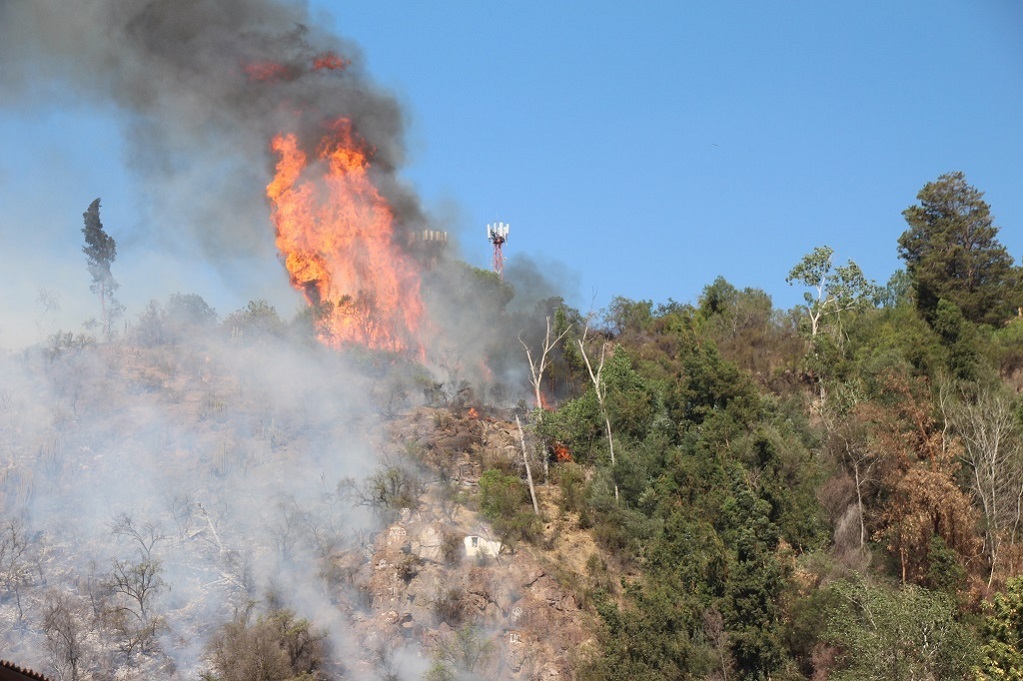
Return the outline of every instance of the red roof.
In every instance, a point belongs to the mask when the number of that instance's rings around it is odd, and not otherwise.
[[[0,660],[0,681],[52,681],[50,678],[26,668],[24,668],[11,662]]]

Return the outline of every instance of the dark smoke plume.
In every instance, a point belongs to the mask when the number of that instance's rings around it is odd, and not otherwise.
[[[293,132],[312,149],[328,123],[342,116],[352,121],[355,130],[375,151],[373,162],[377,185],[398,211],[398,228],[416,229],[422,221],[418,200],[396,180],[394,172],[403,162],[403,120],[395,99],[369,81],[363,72],[359,49],[318,26],[303,2],[261,0],[0,0],[0,84],[5,106],[81,103],[117,110],[129,141],[130,165],[153,184],[153,218],[163,233],[154,235],[173,243],[175,231],[190,230],[207,256],[220,257],[243,254],[271,243],[263,191],[273,165],[267,143],[275,133]]]

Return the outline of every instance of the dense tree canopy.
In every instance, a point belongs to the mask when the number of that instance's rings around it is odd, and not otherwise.
[[[548,438],[568,445],[576,461],[590,469],[590,484],[571,501],[602,547],[640,576],[622,581],[622,590],[603,583],[590,594],[606,628],[602,656],[584,671],[583,678],[780,679],[1020,678],[1016,619],[1023,546],[1018,536],[1022,407],[998,381],[1020,381],[1019,321],[1005,324],[1020,303],[1019,271],[1000,243],[982,195],[957,172],[927,185],[904,215],[911,227],[898,242],[907,267],[881,290],[853,262],[834,268],[831,248],[816,247],[791,270],[788,282],[807,287],[806,305],[787,312],[773,310],[769,296],[754,288],[741,291],[721,277],[705,288],[696,306],[615,299],[609,309],[601,341],[613,345],[614,381],[609,381],[609,416],[616,429],[616,464],[605,455],[595,397],[584,381],[566,380],[577,389],[545,419]],[[997,411],[984,395],[1005,395]],[[1009,580],[1010,593],[990,600]]]

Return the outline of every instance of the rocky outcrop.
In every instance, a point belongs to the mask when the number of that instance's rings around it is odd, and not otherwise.
[[[592,617],[581,609],[575,594],[559,582],[528,545],[520,544],[514,551],[504,548],[495,556],[466,554],[466,537],[494,538],[477,516],[461,505],[454,509],[441,504],[433,482],[421,498],[418,510],[405,509],[365,549],[356,568],[349,554],[345,568],[353,574],[353,583],[362,595],[362,607],[351,613],[354,631],[363,652],[382,648],[412,650],[425,666],[470,627],[486,652],[483,668],[473,670],[482,678],[507,679],[572,679],[579,660],[593,647]],[[480,439],[473,453],[447,450],[448,444],[423,448],[427,455],[440,453],[456,463],[460,457],[482,457],[489,428],[502,448],[500,426],[479,425]],[[406,436],[418,428],[423,443],[429,443],[429,429],[438,427],[440,419],[420,417],[402,425]],[[508,428],[509,449],[514,457],[514,441]],[[372,664],[372,660],[361,660],[363,666]]]

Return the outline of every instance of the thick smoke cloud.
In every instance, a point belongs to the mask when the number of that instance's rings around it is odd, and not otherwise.
[[[130,560],[136,548],[111,542],[111,526],[127,513],[139,527],[151,522],[163,536],[156,549],[170,587],[159,603],[169,622],[160,638],[178,666],[178,677],[158,673],[147,678],[195,678],[205,637],[238,605],[271,589],[327,630],[340,658],[350,644],[344,628],[358,613],[341,611],[326,599],[321,566],[362,548],[376,521],[338,496],[339,480],[363,479],[379,465],[381,422],[366,410],[431,385],[424,377],[368,377],[334,353],[255,343],[237,335],[192,338],[179,344],[141,343],[146,323],[133,321],[127,343],[91,345],[81,336],[66,335],[20,355],[0,354],[0,439],[8,454],[0,484],[0,509],[32,533],[51,586],[85,598],[89,581],[109,572],[113,560]],[[396,213],[397,229],[412,232],[427,226],[418,198],[397,179],[404,157],[402,116],[395,99],[365,76],[357,47],[319,28],[302,3],[247,0],[0,0],[0,107],[34,110],[54,105],[80,104],[113,114],[127,139],[128,164],[150,190],[151,233],[136,237],[198,253],[230,270],[232,258],[274,249],[264,189],[274,167],[268,141],[279,132],[293,132],[312,148],[327,123],[344,116],[374,151],[374,180]],[[507,285],[442,253],[423,276],[433,377],[451,397],[468,381],[484,398],[514,403],[526,395],[521,342],[527,320],[541,333],[549,308],[537,304],[557,295],[539,267],[511,266]],[[0,618],[0,636],[20,660],[42,666],[51,657],[37,621],[51,591],[26,585],[31,628]],[[313,69],[314,60],[333,56],[350,61],[344,68]],[[54,289],[71,290],[75,284],[53,280]]]
[[[111,665],[131,666],[111,653],[111,631],[75,608],[91,599],[111,599],[108,585],[118,560],[133,565],[138,561],[138,543],[118,527],[127,518],[144,537],[153,537],[151,557],[159,563],[153,608],[160,615],[159,646],[178,670],[146,668],[135,669],[133,678],[196,678],[210,633],[247,602],[271,592],[325,630],[337,655],[344,658],[349,620],[327,597],[345,589],[344,584],[327,585],[322,566],[345,552],[359,551],[377,522],[364,507],[353,506],[338,494],[338,482],[346,478],[361,479],[376,467],[380,452],[365,435],[378,432],[381,424],[365,404],[375,388],[336,353],[303,351],[267,341],[233,342],[191,328],[189,344],[96,346],[78,336],[18,355],[0,355],[0,438],[6,458],[0,481],[0,571],[0,638],[7,656],[42,671],[60,666],[45,634],[46,612],[57,595],[71,603],[77,632],[101,637],[83,646],[82,668],[113,673]],[[15,557],[10,548],[15,537],[26,549]]]
[[[108,112],[118,121],[126,141],[127,165],[147,191],[148,213],[132,231],[131,239],[161,253],[159,259],[193,257],[215,264],[224,281],[250,281],[244,258],[257,258],[262,269],[276,251],[265,190],[277,160],[269,141],[282,131],[297,134],[306,149],[315,149],[328,124],[344,116],[373,150],[372,179],[395,213],[396,245],[410,244],[409,234],[439,227],[426,217],[417,195],[401,182],[398,173],[405,159],[403,118],[396,99],[373,83],[364,71],[359,47],[321,28],[304,3],[266,0],[84,0],[71,6],[63,0],[0,0],[0,90],[6,94],[0,106],[40,109],[57,104],[77,103]],[[489,299],[470,304],[458,286],[476,286],[457,269],[448,277],[425,278],[431,322],[425,334],[449,339],[490,336],[452,353],[482,352],[487,345],[516,338],[519,331],[489,324],[479,329],[480,305],[487,315],[502,303]],[[560,288],[546,281],[558,268],[530,268],[528,263],[507,273],[515,291],[514,310],[525,311]],[[451,268],[456,245],[453,238],[438,267]],[[314,68],[317,59],[332,65],[343,68]],[[133,265],[126,259],[115,266],[121,272]],[[179,268],[167,267],[161,277],[168,279]],[[281,288],[285,288],[286,274],[280,269]],[[480,363],[472,358],[461,361],[466,366]],[[174,281],[180,291],[188,283]]]
[[[128,139],[129,164],[157,189],[151,194],[154,237],[173,244],[184,230],[191,234],[206,255],[215,258],[235,256],[270,245],[264,188],[273,162],[267,143],[277,132],[293,132],[306,141],[320,139],[326,122],[345,116],[375,152],[374,165],[379,186],[399,213],[398,226],[416,227],[422,220],[418,201],[393,176],[404,159],[402,115],[394,98],[371,83],[362,70],[358,48],[317,27],[303,3],[256,0],[86,0],[69,5],[61,0],[4,0],[0,5],[0,81],[7,107],[76,102],[114,110]],[[313,68],[314,60],[332,55],[347,62],[344,68]]]
[[[378,466],[379,453],[364,436],[380,426],[365,410],[368,382],[338,357],[283,347],[243,350],[216,342],[190,342],[160,355],[121,355],[117,345],[79,348],[82,337],[66,335],[21,357],[0,355],[0,432],[7,447],[7,472],[0,480],[0,507],[33,537],[54,590],[26,586],[27,634],[0,616],[0,633],[10,656],[44,667],[51,656],[38,624],[53,593],[71,593],[75,604],[84,599],[82,583],[110,571],[112,560],[133,559],[135,546],[112,543],[111,525],[127,513],[138,527],[151,522],[163,538],[155,546],[169,587],[160,604],[170,624],[161,634],[163,649],[176,660],[182,678],[194,678],[206,635],[237,606],[272,589],[327,630],[340,657],[347,642],[338,609],[328,604],[319,572],[325,553],[358,548],[375,521],[336,497],[341,478],[363,479]],[[418,199],[396,179],[404,158],[402,117],[395,99],[375,86],[363,73],[357,48],[317,27],[302,3],[237,0],[0,0],[0,107],[30,111],[73,103],[109,113],[117,120],[127,141],[127,163],[149,190],[149,233],[136,236],[231,268],[230,259],[272,250],[273,237],[264,190],[275,164],[268,141],[279,132],[294,133],[312,149],[330,122],[345,116],[373,151],[374,180],[396,211],[398,229],[415,230],[423,221]],[[318,58],[328,59],[328,68],[312,67]]]

